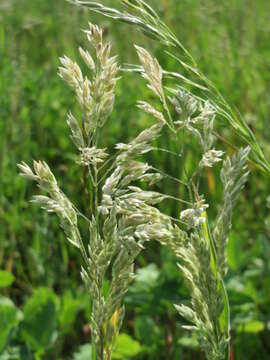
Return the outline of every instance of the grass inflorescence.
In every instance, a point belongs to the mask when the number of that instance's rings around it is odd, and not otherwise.
[[[36,195],[33,200],[47,211],[57,214],[68,241],[81,251],[83,262],[80,275],[90,295],[92,307],[90,321],[93,359],[110,360],[124,317],[125,309],[122,301],[134,276],[134,262],[147,241],[156,241],[170,248],[179,260],[179,266],[190,290],[191,304],[175,304],[177,311],[191,324],[184,327],[196,331],[201,345],[209,359],[223,359],[229,355],[230,327],[230,309],[224,281],[226,270],[226,251],[228,235],[232,220],[232,208],[247,179],[246,163],[250,148],[240,149],[232,159],[226,158],[221,169],[221,179],[224,186],[224,200],[217,218],[212,220],[210,227],[207,213],[209,206],[205,200],[206,194],[200,193],[200,180],[205,170],[215,166],[222,161],[224,152],[214,148],[215,140],[214,126],[218,110],[212,100],[199,99],[190,92],[177,88],[168,97],[163,82],[165,73],[158,61],[146,50],[138,46],[136,48],[141,65],[140,71],[149,88],[160,103],[160,110],[144,100],[138,103],[138,107],[154,120],[154,124],[127,143],[116,143],[114,153],[110,154],[107,149],[99,147],[99,137],[113,110],[119,68],[117,57],[111,55],[111,44],[104,41],[103,32],[98,26],[90,24],[86,33],[91,49],[78,49],[91,77],[84,76],[79,64],[66,56],[60,59],[59,75],[73,91],[80,108],[80,118],[68,113],[67,124],[70,129],[71,138],[77,150],[77,165],[83,169],[84,183],[88,191],[89,212],[84,214],[72,203],[59,187],[56,179],[46,162],[35,161],[33,171],[25,162],[19,165],[23,176],[36,182],[45,195]],[[167,127],[176,142],[180,144],[178,153],[185,176],[184,182],[142,161],[144,155],[155,149],[153,145],[163,133]],[[168,194],[147,189],[165,177],[181,182],[186,189],[188,201]],[[196,138],[202,157],[191,174],[185,167],[185,135]],[[186,206],[176,218],[162,211],[158,205],[167,200],[173,200]],[[78,217],[87,222],[89,230],[89,241],[82,238],[79,226]],[[109,290],[104,294],[104,282],[108,277],[110,281]],[[156,16],[146,4],[145,10]]]

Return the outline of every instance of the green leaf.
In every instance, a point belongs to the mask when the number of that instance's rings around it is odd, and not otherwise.
[[[67,332],[71,330],[72,326],[76,319],[77,313],[82,309],[84,304],[82,303],[81,299],[74,299],[71,294],[70,292],[66,292],[63,297],[62,299],[60,316],[59,317],[61,332]]]
[[[137,355],[142,351],[142,347],[139,342],[133,339],[128,335],[123,333],[118,337],[116,349],[112,356],[112,360],[124,360],[129,359]]]
[[[238,329],[240,332],[253,333],[255,334],[260,332],[264,330],[265,329],[265,325],[264,323],[260,321],[259,321],[254,320],[250,321],[240,325],[238,328]]]
[[[198,349],[199,347],[199,343],[197,337],[198,336],[194,333],[190,336],[183,336],[178,339],[177,343],[183,347],[185,347],[193,349]]]
[[[239,239],[238,232],[235,232],[231,231],[227,248],[228,265],[231,270],[236,271],[242,267],[245,262],[246,256],[247,258],[247,253],[244,251],[243,244]]]
[[[74,354],[73,359],[74,360],[90,360],[92,355],[91,346],[90,344],[87,344],[80,346],[79,351]]]
[[[150,264],[145,267],[140,269],[137,271],[135,281],[133,286],[132,287],[132,291],[135,292],[147,291],[148,292],[156,286],[160,272],[156,265],[154,264]]]
[[[0,270],[0,288],[2,288],[10,286],[13,282],[14,281],[14,277],[11,273],[6,271]]]
[[[140,316],[136,316],[135,323],[135,333],[136,337],[138,340],[149,348],[157,346],[157,345],[159,341],[162,337],[162,333],[159,326],[157,326],[153,319],[149,316],[144,315]]]
[[[33,295],[26,303],[23,310],[24,314],[24,320],[22,324],[22,337],[31,348],[35,351],[41,353],[53,344],[57,336],[58,317],[59,307],[59,302],[58,298],[51,289],[45,288],[40,288],[35,291]]]
[[[136,277],[134,282],[132,286],[131,286],[127,295],[125,298],[125,303],[130,306],[134,308],[135,307],[147,307],[150,302],[154,299],[155,290],[159,283],[160,270],[158,268],[155,264],[150,264],[145,267],[140,269],[136,273]]]
[[[2,352],[5,346],[8,342],[11,331],[15,328],[16,328],[22,318],[22,314],[19,309],[16,308],[16,307],[10,299],[4,297],[0,297],[0,353]]]

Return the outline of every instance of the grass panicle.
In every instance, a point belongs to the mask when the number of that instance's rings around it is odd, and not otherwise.
[[[100,2],[81,0],[69,0],[71,3],[85,7],[90,10],[106,16],[129,24],[135,27],[145,35],[163,44],[165,53],[170,57],[176,61],[178,66],[182,67],[182,72],[172,71],[164,71],[164,75],[175,80],[175,89],[179,88],[185,90],[196,89],[196,95],[199,90],[200,97],[206,102],[209,98],[212,104],[216,109],[219,118],[224,120],[231,126],[234,131],[251,149],[251,160],[263,171],[269,175],[270,173],[270,165],[263,152],[254,134],[241,115],[232,108],[224,98],[213,82],[200,70],[199,66],[193,56],[163,21],[154,9],[146,2],[142,0],[118,0],[123,9],[112,8],[104,5]],[[131,67],[137,71],[144,71],[137,67]]]

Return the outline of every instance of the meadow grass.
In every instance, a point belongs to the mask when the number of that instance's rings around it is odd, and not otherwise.
[[[6,175],[1,177],[1,267],[13,272],[16,277],[15,285],[4,291],[19,307],[32,297],[32,292],[41,285],[53,288],[61,303],[60,308],[63,320],[65,306],[80,303],[83,309],[87,307],[78,273],[73,266],[80,261],[75,250],[67,247],[64,237],[57,229],[57,221],[27,204],[26,199],[35,191],[17,176],[16,163],[23,160],[29,163],[32,158],[46,159],[54,169],[61,186],[64,178],[66,191],[80,208],[87,209],[86,196],[79,200],[82,190],[80,175],[73,164],[73,148],[69,141],[66,124],[62,121],[68,109],[73,108],[74,101],[69,92],[56,76],[58,57],[65,53],[74,58],[77,53],[77,45],[85,45],[81,31],[89,20],[89,14],[60,1],[50,1],[41,4],[34,1],[2,1],[1,6],[0,36],[1,48],[1,100],[1,174]],[[269,99],[267,91],[269,59],[267,42],[269,31],[267,15],[269,6],[269,1],[250,2],[234,1],[208,1],[203,3],[199,1],[189,2],[159,1],[153,2],[162,16],[193,55],[202,70],[216,85],[230,104],[235,104],[254,131],[269,155]],[[268,194],[266,178],[253,169],[252,179],[238,208],[241,215],[236,217],[229,244],[229,263],[230,271],[227,277],[232,313],[232,349],[235,357],[241,359],[243,355],[254,360],[260,353],[260,359],[268,359],[267,310],[269,306],[268,291],[268,271],[269,245],[267,229],[263,226],[268,213],[265,203]],[[184,321],[178,318],[169,304],[181,302],[187,298],[187,292],[178,271],[174,269],[175,260],[165,248],[160,249],[153,243],[148,245],[144,255],[139,257],[137,264],[145,268],[126,297],[127,315],[127,325],[123,328],[143,345],[144,353],[135,358],[162,359],[168,352],[172,358],[199,358],[195,337],[190,338],[178,325]],[[129,110],[139,98],[152,99],[142,82],[131,75],[126,82],[120,80],[117,91],[116,110],[111,119],[111,126],[105,129],[104,136],[112,145],[117,137],[121,142],[131,137],[131,130],[139,132],[150,121],[142,112]],[[55,339],[53,349],[48,341],[45,346],[44,358],[67,358],[86,340],[83,325],[87,320],[85,310],[80,310],[75,318],[70,314],[71,327],[65,325],[65,333]],[[111,26],[110,21],[90,16],[92,21],[102,22],[107,37],[113,40],[115,52],[120,54],[121,62],[134,63],[135,51],[128,41],[122,41],[127,25]],[[165,152],[155,151],[147,156],[154,163],[156,168],[166,168],[166,172],[178,178],[183,176],[176,160]],[[148,48],[158,56],[163,67],[172,71],[176,63],[166,57],[157,43],[138,36],[130,27],[129,34],[136,43]],[[217,172],[214,168],[202,180],[202,187],[210,186],[208,202],[218,203],[222,196],[221,186],[212,178]],[[217,141],[230,152],[239,141],[226,125],[219,123],[218,129],[223,136]],[[195,156],[199,160],[196,144],[191,140],[189,144],[191,153],[187,153],[187,168],[192,169]],[[18,332],[12,335],[12,346],[18,345],[32,349],[32,343],[26,342]],[[172,201],[162,204],[162,209],[176,216],[180,208]],[[167,136],[160,139],[159,147],[168,148],[173,152],[178,149]],[[166,179],[159,190],[170,194],[173,180]],[[64,321],[58,322],[60,312],[56,312],[53,329],[62,328]],[[173,185],[177,190],[177,197],[184,198],[182,186]],[[150,343],[144,333],[149,325],[152,330]],[[215,207],[210,207],[210,217],[216,213]],[[145,285],[144,274],[148,274],[148,286]],[[146,286],[146,290],[141,294],[140,289]]]
[[[209,360],[230,359],[230,307],[224,279],[227,272],[227,249],[229,232],[232,226],[232,209],[246,182],[248,173],[246,163],[250,148],[241,149],[233,158],[224,160],[220,175],[224,188],[224,201],[213,226],[213,233],[208,224],[207,204],[200,188],[200,181],[205,169],[212,168],[221,161],[224,153],[214,148],[215,139],[214,128],[215,119],[220,110],[212,99],[204,100],[181,88],[171,89],[172,97],[166,95],[163,82],[164,72],[157,59],[142,47],[135,46],[142,67],[139,72],[147,82],[147,86],[163,106],[160,112],[146,101],[139,101],[137,106],[155,119],[156,123],[143,131],[128,143],[118,143],[114,146],[117,152],[110,158],[106,148],[100,148],[99,139],[103,128],[113,111],[119,68],[116,56],[111,56],[111,44],[104,41],[103,32],[99,27],[90,23],[85,33],[94,53],[80,47],[79,52],[91,76],[84,75],[78,63],[65,56],[60,58],[59,75],[73,91],[80,108],[80,117],[74,117],[72,113],[68,113],[67,120],[71,138],[79,154],[76,163],[82,167],[83,183],[88,196],[89,212],[84,214],[72,203],[59,187],[57,181],[46,162],[34,161],[32,170],[24,161],[18,165],[22,176],[36,182],[44,195],[35,195],[33,201],[50,213],[56,214],[68,241],[80,251],[83,261],[81,276],[89,294],[92,307],[90,319],[91,338],[92,342],[91,355],[92,360],[111,360],[117,339],[124,317],[125,309],[122,302],[134,277],[134,263],[145,243],[153,240],[170,247],[181,261],[179,265],[190,291],[191,305],[175,305],[177,312],[192,324],[183,328],[194,330],[197,334],[200,345]],[[162,133],[164,127],[168,128],[179,144],[179,151],[173,154],[181,158],[181,166],[185,175],[185,181],[174,178],[186,188],[189,201],[164,193],[146,190],[134,185],[141,183],[152,185],[171,175],[139,160],[142,156],[154,150],[153,144]],[[201,150],[201,159],[191,174],[186,170],[185,146],[187,134],[195,137]],[[160,211],[156,205],[167,199],[171,199],[188,206],[176,218]],[[89,224],[88,244],[83,240],[78,223],[79,216]],[[105,294],[103,289],[106,278],[110,279],[109,291]],[[157,18],[153,10],[142,3],[149,13]],[[175,115],[169,109],[169,102],[174,107]],[[170,154],[170,149],[162,149]]]

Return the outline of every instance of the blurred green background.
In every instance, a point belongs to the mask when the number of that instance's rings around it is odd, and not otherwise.
[[[79,273],[81,260],[76,251],[67,244],[54,216],[49,216],[28,201],[37,189],[18,176],[16,164],[21,161],[29,163],[34,159],[46,160],[54,171],[63,189],[79,207],[85,210],[87,205],[82,189],[81,175],[74,161],[74,148],[70,140],[65,120],[67,111],[76,109],[76,101],[70,91],[57,75],[58,58],[64,54],[79,60],[77,48],[87,44],[82,31],[90,21],[102,25],[122,63],[137,62],[133,42],[145,46],[158,56],[164,69],[173,67],[157,44],[136,33],[134,29],[91,14],[73,6],[62,0],[0,0],[0,7],[0,281],[0,360],[16,359],[89,359],[89,326],[90,300],[84,290]],[[267,155],[270,159],[270,40],[270,0],[150,0],[150,4],[154,6],[194,56],[203,71],[215,84],[229,102],[238,109],[255,132]],[[252,168],[249,182],[235,212],[228,250],[230,271],[226,281],[231,302],[232,320],[232,360],[270,359],[270,231],[269,179]],[[205,359],[199,349],[196,338],[181,328],[185,321],[174,311],[173,304],[188,301],[188,292],[176,265],[176,259],[166,249],[151,243],[137,261],[137,277],[125,299],[127,310],[125,322],[113,359],[178,359]],[[134,108],[138,99],[152,101],[152,96],[143,82],[135,75],[125,75],[118,83],[115,111],[104,130],[104,143],[110,147],[116,142],[126,141],[150,123],[149,119]],[[216,173],[209,171],[203,182],[214,215],[221,199],[221,187]],[[158,167],[173,175],[179,176],[181,165],[179,161],[160,153],[154,153],[149,160]],[[219,132],[237,146],[241,143],[230,128],[220,124]],[[190,141],[190,152],[186,155],[191,167],[196,158],[196,144]],[[161,140],[163,147],[174,148],[173,140],[168,136]],[[164,181],[162,191],[171,192],[172,184]],[[218,145],[230,153],[233,149],[224,142]],[[172,213],[179,211],[169,203],[165,211]],[[116,4],[116,0],[107,3]]]

